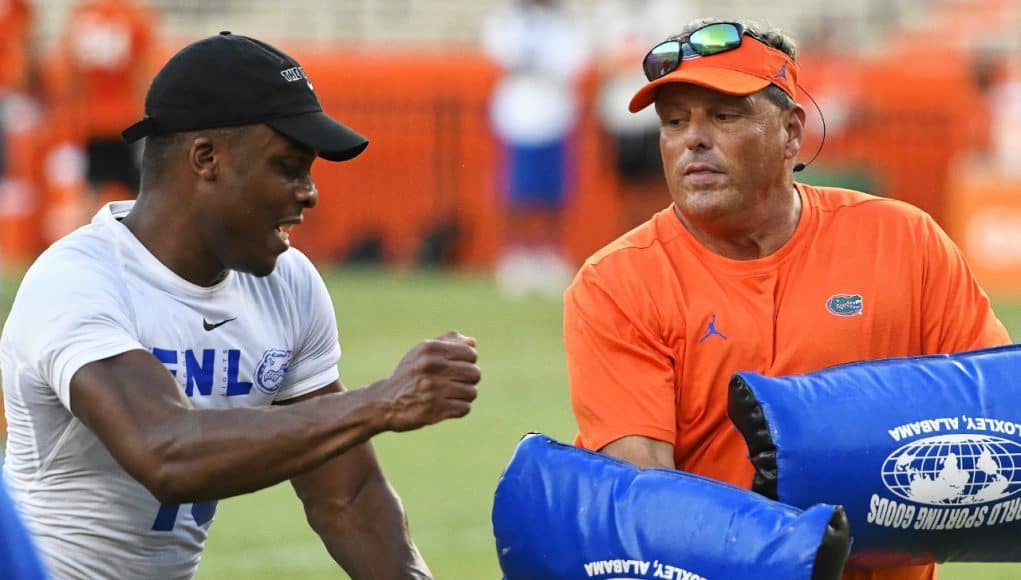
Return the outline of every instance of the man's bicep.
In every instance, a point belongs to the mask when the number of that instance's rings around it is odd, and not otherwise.
[[[332,523],[338,514],[355,504],[361,492],[369,483],[385,481],[372,447],[368,441],[354,447],[335,457],[318,467],[295,476],[290,480],[297,496],[301,500],[309,522],[316,531],[321,532],[324,524]]]
[[[951,353],[1007,344],[1011,342],[1006,330],[993,311],[988,297],[975,278],[961,251],[936,224],[929,224],[931,229],[928,243],[923,312],[932,318],[925,326],[925,353]]]
[[[332,557],[354,578],[431,578],[428,568],[411,539],[407,529],[405,516],[399,498],[384,476],[369,441],[349,449],[318,467],[291,478],[291,483],[302,503],[309,524],[320,537]],[[343,390],[343,384],[338,380],[323,388],[294,399],[303,400]]]
[[[636,319],[636,314],[627,312],[598,288],[587,288],[580,292],[569,293],[565,300],[564,334],[571,402],[579,428],[579,441],[585,448],[598,449],[610,442],[628,435],[637,435],[659,440],[673,440],[676,435],[676,399],[674,361],[669,349]]]
[[[117,461],[135,478],[144,481],[151,459],[146,449],[147,433],[153,429],[157,429],[176,414],[189,409],[190,404],[177,383],[158,360],[144,350],[132,350],[115,356],[86,364],[75,372],[69,382],[70,411],[97,435]]]
[[[4,328],[4,342],[9,358],[32,375],[33,380],[47,384],[63,404],[69,408],[69,387],[72,375],[88,363],[109,358],[142,347],[134,331],[136,324],[131,315],[131,308],[124,297],[122,288],[112,281],[116,276],[108,269],[96,268],[78,272],[71,258],[58,253],[57,257],[42,258],[24,277]],[[76,281],[68,285],[68,279]]]
[[[674,444],[663,441],[642,436],[626,436],[609,443],[598,451],[602,453],[631,463],[643,468],[656,467],[674,469],[675,465],[673,456]]]
[[[335,516],[337,512],[345,509],[353,503],[366,484],[373,479],[382,479],[382,473],[370,442],[365,442],[328,461],[319,467],[290,478],[291,483],[303,505],[310,523],[318,531]],[[322,388],[294,398],[274,404],[287,405],[327,394],[342,392],[347,390],[339,379]]]

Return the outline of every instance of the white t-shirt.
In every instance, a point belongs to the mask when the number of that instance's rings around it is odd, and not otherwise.
[[[494,89],[490,106],[490,119],[497,136],[506,143],[518,146],[531,146],[555,143],[565,138],[574,125],[579,113],[579,104],[573,83],[587,64],[585,38],[568,14],[558,9],[514,4],[497,8],[483,23],[482,44],[488,56],[507,72]]]
[[[8,439],[4,477],[55,578],[192,578],[199,561],[216,502],[162,506],[144,487],[123,470],[89,428],[71,414],[69,386],[73,374],[85,364],[135,349],[144,349],[161,360],[197,409],[263,406],[317,390],[337,380],[340,354],[334,309],[322,279],[306,257],[293,248],[280,256],[274,273],[262,278],[234,272],[213,287],[200,287],[183,280],[161,263],[117,220],[128,213],[133,202],[117,202],[104,207],[91,222],[47,249],[25,275],[0,339],[0,364],[8,425]]]

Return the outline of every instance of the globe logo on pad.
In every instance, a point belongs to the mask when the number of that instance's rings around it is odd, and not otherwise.
[[[883,482],[890,491],[904,499],[923,504],[938,506],[958,506],[980,504],[1007,498],[1021,491],[1021,444],[1003,438],[980,434],[952,434],[924,438],[902,446],[892,453],[885,461],[882,468]]]

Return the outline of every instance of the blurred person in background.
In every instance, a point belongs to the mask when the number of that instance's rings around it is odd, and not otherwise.
[[[668,197],[663,190],[662,163],[659,148],[659,119],[652,108],[634,114],[628,113],[627,106],[632,96],[646,81],[634,63],[640,60],[650,46],[673,33],[677,23],[692,19],[691,8],[686,0],[603,0],[595,6],[593,39],[598,39],[595,45],[600,83],[596,106],[598,119],[604,134],[605,153],[615,169],[618,180],[617,190],[621,199],[621,230],[626,231],[645,221],[649,215],[667,203]]]
[[[1003,50],[991,43],[983,43],[976,47],[970,57],[968,73],[978,104],[970,114],[969,122],[966,126],[967,139],[972,145],[972,150],[967,152],[968,157],[965,163],[988,168],[992,161],[992,118],[994,106],[994,91],[1002,83],[1006,70]]]
[[[990,90],[990,120],[992,129],[993,169],[996,173],[1016,181],[1021,181],[1021,47],[1011,52],[1007,52],[1004,57],[1004,73]]]
[[[583,33],[558,0],[513,0],[490,14],[483,24],[482,40],[486,53],[503,70],[503,77],[494,90],[490,107],[491,125],[505,152],[503,186],[506,197],[507,227],[505,246],[497,266],[496,275],[502,289],[510,296],[519,296],[533,292],[558,297],[569,282],[574,270],[564,257],[561,234],[564,208],[570,183],[571,161],[571,135],[580,114],[576,82],[586,63],[587,47]]]
[[[67,123],[69,137],[84,148],[88,200],[83,215],[90,215],[108,201],[135,198],[139,185],[139,148],[125,143],[120,136],[121,130],[140,116],[142,102],[148,81],[155,67],[154,56],[158,14],[142,0],[89,0],[74,7],[67,19],[60,40],[58,106]]]
[[[5,137],[7,133],[7,126],[12,115],[8,112],[8,102],[26,91],[28,83],[30,35],[31,31],[32,11],[26,0],[1,0],[0,5],[0,29],[3,33],[0,37],[0,179],[6,175],[7,161],[7,145]]]
[[[749,23],[705,19],[690,23],[673,38],[653,47],[642,64],[648,82],[631,98],[631,112],[654,106],[660,121],[665,178],[673,204],[588,258],[565,295],[563,328],[572,406],[579,428],[576,444],[646,467],[680,469],[749,489],[754,471],[746,444],[727,416],[728,382],[735,371],[751,371],[771,375],[798,374],[848,362],[892,357],[957,352],[1011,343],[959,249],[927,214],[905,203],[845,189],[810,186],[793,180],[805,132],[806,111],[798,102],[798,63],[795,41],[779,31]],[[932,580],[934,565],[846,571],[845,580]]]
[[[17,252],[23,244],[26,232],[16,230],[23,218],[29,215],[38,202],[35,186],[32,180],[33,157],[31,149],[35,129],[40,117],[37,103],[31,89],[32,64],[30,54],[33,12],[26,0],[0,0],[0,94],[0,231],[0,272],[11,251]]]
[[[185,46],[156,75],[145,99],[145,116],[122,133],[128,142],[146,138],[138,199],[104,205],[91,222],[52,245],[25,274],[0,337],[0,366],[9,421],[4,478],[55,578],[192,578],[196,572],[218,500],[290,481],[304,507],[307,520],[336,562],[354,578],[430,578],[430,571],[411,538],[402,504],[379,466],[369,439],[383,431],[408,431],[468,414],[481,377],[474,340],[452,331],[413,346],[389,375],[362,389],[347,391],[339,378],[340,349],[336,316],[324,281],[308,258],[290,245],[289,231],[319,199],[310,171],[317,156],[333,162],[353,159],[369,144],[364,137],[325,114],[302,66],[273,46],[228,32]]]

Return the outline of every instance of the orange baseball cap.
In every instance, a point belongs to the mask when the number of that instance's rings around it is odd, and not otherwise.
[[[629,110],[635,114],[654,102],[660,86],[671,83],[690,83],[728,94],[737,95],[747,95],[758,91],[771,84],[776,85],[796,101],[798,64],[782,51],[771,47],[746,34],[737,48],[708,56],[698,56],[682,60],[674,70],[646,84],[630,99]]]

